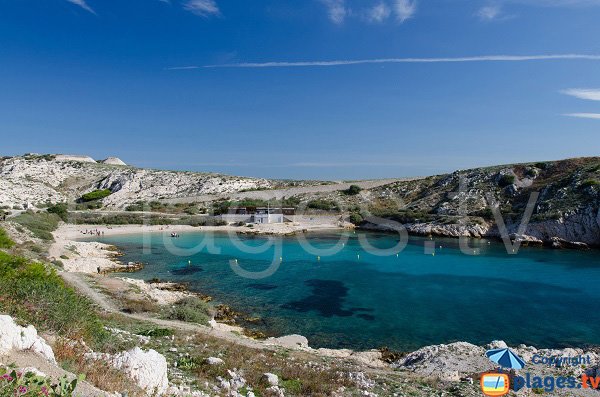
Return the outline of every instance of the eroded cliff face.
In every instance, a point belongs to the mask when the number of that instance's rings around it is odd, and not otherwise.
[[[508,235],[514,240],[560,245],[562,239],[566,242],[582,242],[589,245],[600,246],[600,158],[580,158],[559,161],[491,167],[459,171],[449,174],[429,177],[421,180],[391,184],[374,190],[369,197],[370,207],[375,215],[397,220],[402,223],[410,233],[454,237],[500,237],[501,233],[492,208],[496,207],[500,213]],[[531,216],[524,233],[519,233],[519,226],[526,212],[528,202],[531,206]]]
[[[269,188],[274,184],[267,179],[248,178],[196,172],[181,172],[154,170],[72,160],[58,159],[52,155],[28,155],[24,156],[0,159],[0,206],[17,206],[22,207],[29,204],[68,202],[74,201],[84,193],[97,189],[110,189],[113,193],[102,201],[105,207],[117,209],[139,200],[157,200],[163,198],[173,198],[205,194],[229,193],[247,189],[258,189]]]

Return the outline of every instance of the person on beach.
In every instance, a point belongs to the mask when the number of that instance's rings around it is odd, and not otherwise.
[[[101,268],[99,265],[97,268],[97,273],[100,274],[101,272]]]

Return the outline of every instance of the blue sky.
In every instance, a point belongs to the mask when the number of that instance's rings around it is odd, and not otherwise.
[[[256,0],[0,0],[0,154],[13,155],[27,152],[88,154],[98,158],[115,155],[132,164],[145,167],[225,172],[231,174],[283,178],[352,179],[425,175],[481,165],[598,155],[600,123],[600,0]]]

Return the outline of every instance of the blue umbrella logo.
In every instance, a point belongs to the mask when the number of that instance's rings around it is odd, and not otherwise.
[[[485,354],[491,361],[496,363],[504,368],[517,369],[521,369],[525,366],[525,362],[514,352],[507,348],[497,349],[488,350]]]

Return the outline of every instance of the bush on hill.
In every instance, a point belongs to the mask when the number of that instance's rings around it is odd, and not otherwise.
[[[501,187],[505,187],[511,185],[515,182],[516,177],[513,175],[506,174],[501,176],[498,182],[498,185]]]
[[[362,188],[357,185],[351,185],[349,188],[343,191],[345,195],[355,195],[359,194],[362,190]]]
[[[68,205],[65,203],[58,203],[54,205],[47,208],[47,213],[52,213],[57,215],[65,222],[67,221],[68,217]]]
[[[3,249],[14,247],[14,243],[9,237],[4,229],[0,228],[0,248],[5,248]]]
[[[339,208],[335,202],[334,201],[326,200],[318,199],[320,200],[314,200],[310,201],[307,203],[307,207],[313,209],[328,211],[334,210],[338,210]]]
[[[82,195],[81,200],[85,202],[103,199],[104,198],[109,196],[112,192],[108,189],[105,189],[101,190],[96,190]]]
[[[61,219],[56,213],[40,212],[36,213],[32,211],[27,211],[13,218],[13,220],[29,230],[34,234],[34,236],[42,240],[53,241],[52,231],[56,230]]]

